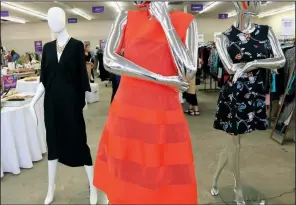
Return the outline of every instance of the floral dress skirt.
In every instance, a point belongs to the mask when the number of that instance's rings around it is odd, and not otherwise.
[[[225,131],[227,133],[235,135],[249,133],[255,130],[265,130],[268,125],[266,112],[265,95],[263,82],[262,78],[260,74],[260,70],[256,70],[245,74],[240,78],[238,79],[236,83],[232,83],[232,76],[228,81],[222,88],[218,100],[216,114],[214,122],[214,128],[216,129]]]

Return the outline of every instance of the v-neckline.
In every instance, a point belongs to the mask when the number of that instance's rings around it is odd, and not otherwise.
[[[70,37],[65,46],[65,47],[60,56],[60,58],[58,58],[57,44],[57,40],[54,41],[54,48],[56,55],[57,53],[56,58],[57,64],[61,64],[62,58],[65,51],[66,51],[69,44],[72,39],[72,37]]]

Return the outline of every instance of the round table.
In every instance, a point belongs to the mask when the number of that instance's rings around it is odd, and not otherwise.
[[[18,174],[21,172],[20,168],[33,168],[33,162],[41,160],[43,158],[42,154],[46,152],[45,129],[40,131],[34,123],[32,115],[29,109],[29,103],[19,107],[2,107],[1,112],[1,177],[3,176],[3,172],[9,172],[14,174]],[[36,105],[36,110],[38,117],[39,126],[44,128],[44,118],[42,110],[43,110],[43,102],[39,101]]]

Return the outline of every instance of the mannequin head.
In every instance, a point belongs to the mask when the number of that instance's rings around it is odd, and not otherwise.
[[[240,14],[252,16],[256,16],[258,15],[260,11],[261,3],[260,1],[240,1],[238,2],[234,2],[234,5],[237,13]]]
[[[49,9],[47,14],[48,24],[50,28],[53,33],[59,33],[65,29],[66,23],[66,16],[64,10],[58,7],[53,7]]]

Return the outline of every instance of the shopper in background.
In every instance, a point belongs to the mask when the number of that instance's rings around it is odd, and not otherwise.
[[[109,72],[104,68],[103,57],[104,53],[103,55],[103,49],[99,48],[97,51],[97,55],[96,53],[98,59],[99,69],[99,75],[98,77],[102,80],[100,81],[104,81],[109,80],[110,76]]]
[[[8,55],[7,53],[6,58],[7,62],[12,62],[11,53],[11,51],[8,51]]]
[[[184,111],[186,113],[192,116],[196,116],[200,115],[198,104],[196,93],[196,81],[194,77],[189,83],[189,89],[185,92],[183,93],[183,97],[189,105],[188,109]]]
[[[93,83],[94,83],[94,71],[93,69],[94,65],[94,61],[91,54],[90,49],[90,45],[89,43],[85,43],[84,45],[85,51],[85,58],[86,64],[91,64],[91,69],[90,82]]]
[[[16,62],[20,57],[19,54],[16,53],[15,50],[12,50],[11,53],[11,60],[12,62]]]
[[[197,85],[196,77],[190,81],[189,84],[189,89],[185,92],[183,93],[183,97],[189,105],[188,109],[184,111],[186,113],[192,116],[196,116],[200,115],[197,98],[196,93],[196,83]],[[201,59],[199,59],[198,64],[198,70],[202,69],[201,68]]]

